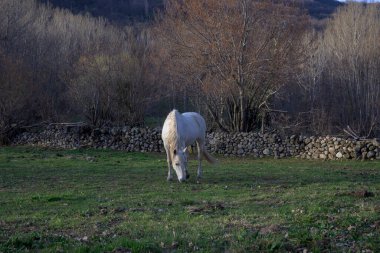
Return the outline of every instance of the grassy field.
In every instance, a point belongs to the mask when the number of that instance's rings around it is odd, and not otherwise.
[[[198,185],[195,180],[196,164],[194,160],[190,162],[191,177],[189,183],[166,182],[166,163],[164,154],[125,153],[117,151],[78,150],[72,151],[0,147],[0,252],[192,252],[286,252],[363,252],[380,251],[380,162],[340,161],[329,162],[288,159],[284,160],[240,158],[221,158],[218,167],[205,164],[203,181]]]

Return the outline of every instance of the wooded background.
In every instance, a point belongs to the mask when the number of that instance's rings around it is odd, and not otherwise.
[[[182,111],[197,111],[207,117],[210,128],[231,132],[276,129],[283,131],[310,134],[341,134],[348,125],[360,136],[375,137],[380,135],[380,4],[339,3],[334,1],[284,1],[215,0],[183,1],[178,0],[158,1],[95,1],[44,1],[0,0],[0,133],[4,134],[17,127],[45,122],[71,122],[84,121],[92,126],[160,124],[167,113],[174,107]]]

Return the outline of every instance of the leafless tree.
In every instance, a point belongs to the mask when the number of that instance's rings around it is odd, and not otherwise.
[[[350,3],[345,8],[340,8],[329,23],[325,32],[323,41],[329,62],[330,70],[327,74],[329,79],[330,89],[335,90],[334,95],[336,104],[333,108],[338,122],[344,126],[350,125],[359,133],[366,136],[371,134],[375,127],[379,127],[380,107],[380,75],[379,71],[380,67],[380,10],[379,5],[371,4],[364,5],[360,4]]]
[[[127,29],[124,40],[128,42],[125,50],[121,55],[120,53],[111,55],[105,54],[82,56],[75,65],[75,74],[70,82],[69,91],[68,95],[74,99],[74,101],[93,125],[101,125],[107,123],[142,124],[144,121],[145,110],[147,105],[159,97],[154,81],[153,70],[149,65],[150,57],[149,33],[146,34],[136,33],[131,29]]]
[[[190,88],[186,90],[201,91],[208,110],[220,128],[229,131],[248,131],[254,129],[260,121],[259,115],[270,109],[270,100],[289,79],[302,61],[304,52],[300,41],[307,26],[307,18],[296,7],[270,1],[225,0],[195,1],[180,1],[172,0],[167,2],[166,11],[158,21],[158,33],[168,51],[170,62],[169,68],[174,79]]]
[[[326,29],[319,34],[314,42],[314,48],[308,53],[312,56],[307,63],[302,79],[306,93],[310,100],[308,107],[312,120],[309,126],[315,131],[326,134],[337,133],[342,133],[344,128],[348,125],[361,136],[372,136],[379,132],[380,94],[380,72],[380,42],[380,12],[379,5],[369,4],[350,3],[340,8],[326,24]]]
[[[82,105],[91,103],[91,99],[87,96],[90,90],[98,90],[99,98],[112,97],[112,102],[108,103],[106,99],[101,99],[105,118],[96,122],[105,121],[110,118],[116,122],[129,120],[127,123],[141,122],[144,115],[145,103],[151,99],[149,91],[154,88],[154,69],[150,69],[150,39],[149,34],[144,27],[140,27],[138,33],[131,28],[125,29],[111,25],[104,19],[80,15],[75,15],[68,10],[54,9],[50,6],[42,5],[33,0],[28,1],[18,0],[0,0],[0,48],[4,61],[11,59],[17,59],[17,64],[25,73],[20,74],[25,84],[33,84],[33,90],[29,88],[33,102],[25,110],[24,119],[36,121],[48,120],[53,121],[76,119],[82,116]],[[16,95],[20,92],[19,81],[2,83],[2,94],[12,94],[16,97],[3,97],[8,104],[21,100]],[[17,67],[13,65],[1,70],[6,74]],[[79,100],[67,94],[76,94],[76,98],[82,97],[82,104],[72,102]]]

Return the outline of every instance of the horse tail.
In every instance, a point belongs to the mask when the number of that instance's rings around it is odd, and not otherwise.
[[[203,149],[202,152],[207,161],[212,164],[216,164],[217,162],[217,160],[208,153],[206,149]]]

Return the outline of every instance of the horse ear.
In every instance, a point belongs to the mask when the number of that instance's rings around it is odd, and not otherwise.
[[[175,156],[177,153],[176,149],[175,148],[173,152]]]

